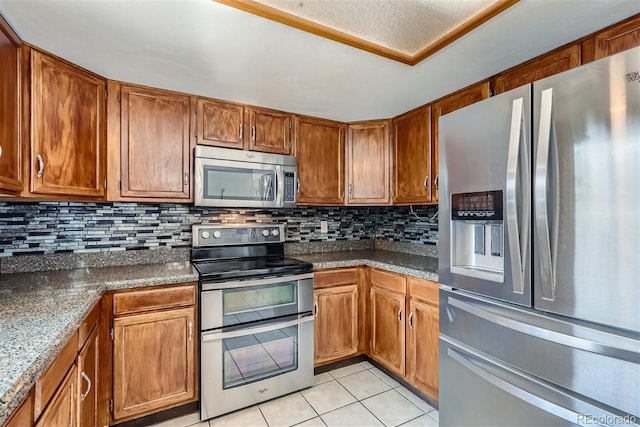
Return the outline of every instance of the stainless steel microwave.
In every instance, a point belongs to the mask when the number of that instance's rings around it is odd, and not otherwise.
[[[230,149],[197,145],[195,149],[195,206],[220,207],[279,208],[296,207],[298,186],[297,173],[297,162],[294,156]]]

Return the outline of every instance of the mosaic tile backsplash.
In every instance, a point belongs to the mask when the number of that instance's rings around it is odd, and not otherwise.
[[[285,223],[287,242],[301,242],[377,239],[413,243],[437,243],[437,220],[435,207],[418,207],[415,212],[418,217],[412,215],[409,207],[301,207],[293,209],[265,210],[242,210],[206,209],[180,204],[92,203],[58,202],[36,203],[7,203],[0,203],[0,256],[48,254],[59,253],[83,253],[168,248],[185,248],[191,246],[191,228],[193,224],[208,223]],[[323,219],[328,222],[328,233],[320,233],[320,223]]]

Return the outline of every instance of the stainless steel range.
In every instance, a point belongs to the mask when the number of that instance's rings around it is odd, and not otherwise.
[[[311,264],[283,257],[284,226],[267,224],[243,225],[198,225],[193,227],[192,262],[200,274],[201,378],[200,419],[204,420],[311,386],[313,382],[313,276]]]

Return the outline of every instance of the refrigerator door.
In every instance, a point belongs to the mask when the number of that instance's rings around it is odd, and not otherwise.
[[[535,308],[636,332],[640,331],[640,260],[640,47],[534,83],[534,142],[535,146],[534,219],[534,280]]]
[[[531,286],[530,149],[531,85],[526,85],[440,117],[440,161],[439,242],[439,277],[442,284],[526,306],[531,306]]]
[[[589,323],[568,319],[527,308],[522,308],[488,299],[440,289],[440,331],[448,340],[473,349],[479,353],[499,360],[503,364],[514,367],[535,378],[556,388],[566,390],[566,394],[581,395],[581,399],[594,401],[621,414],[634,416],[640,423],[640,335],[603,327],[595,327]],[[440,418],[442,422],[443,406],[448,404],[453,394],[465,392],[464,387],[451,386],[450,372],[443,372],[441,366],[440,377]],[[492,401],[487,395],[479,394],[476,399]],[[468,401],[459,395],[455,395],[454,401]],[[440,361],[446,353],[440,352]]]

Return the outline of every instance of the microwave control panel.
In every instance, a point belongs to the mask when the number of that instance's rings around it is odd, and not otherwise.
[[[295,202],[296,198],[296,181],[294,172],[290,172],[284,171],[284,189],[283,202]]]

